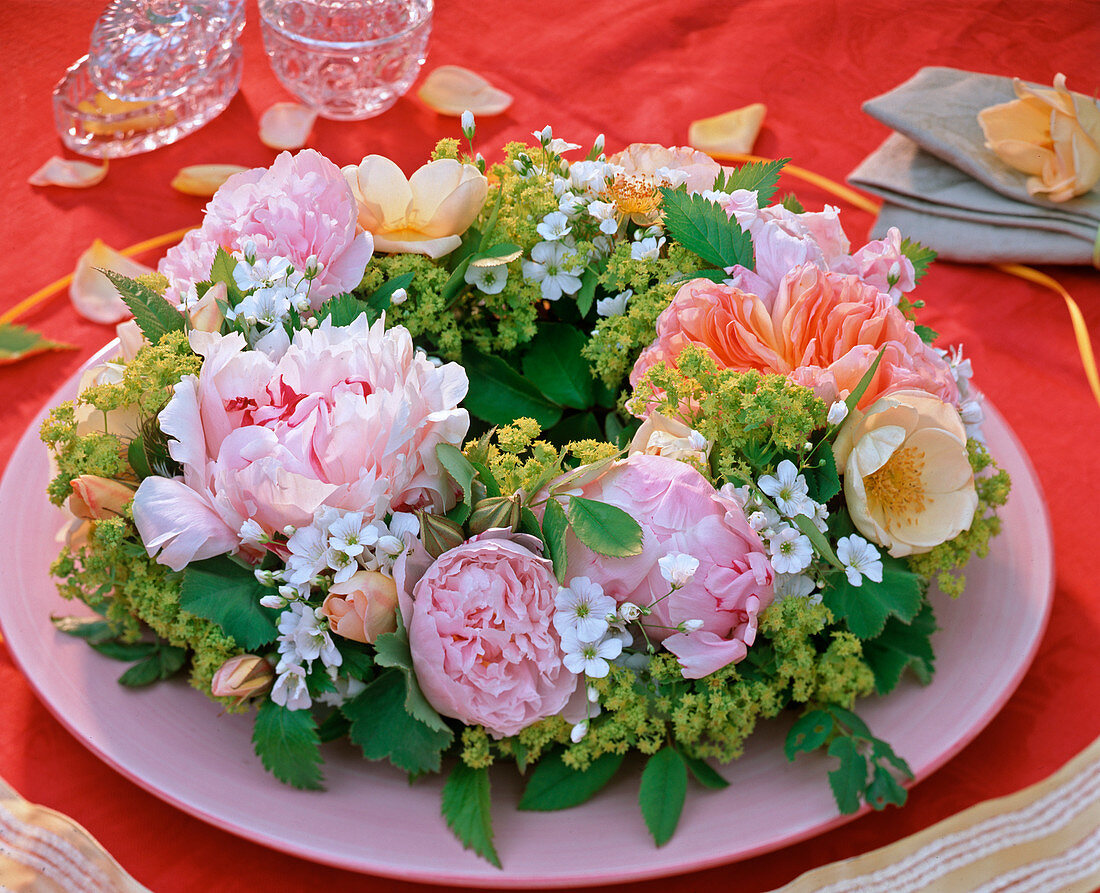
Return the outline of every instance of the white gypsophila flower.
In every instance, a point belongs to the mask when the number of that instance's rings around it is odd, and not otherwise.
[[[536,230],[545,241],[557,241],[562,239],[570,233],[572,229],[568,216],[559,210],[547,213],[536,227]]]
[[[522,265],[524,278],[530,281],[539,283],[543,299],[556,302],[563,294],[573,295],[579,290],[581,283],[580,276],[583,271],[583,266],[572,264],[577,256],[575,251],[558,241],[546,241],[536,244],[531,250],[531,260],[523,260]]]
[[[410,512],[394,512],[388,525],[389,533],[398,538],[407,546],[410,542],[410,538],[418,538],[420,531],[420,522],[416,515]]]
[[[489,266],[468,266],[464,276],[465,282],[474,286],[484,294],[493,295],[502,292],[508,280],[508,267],[506,263]]]
[[[329,673],[332,678],[335,690],[322,692],[317,697],[317,701],[327,706],[338,708],[348,701],[353,699],[366,688],[366,684],[355,678],[336,676],[334,670],[330,668]]]
[[[875,582],[883,582],[883,566],[880,553],[869,541],[855,534],[838,539],[836,553],[838,559],[844,567],[848,581],[852,586],[861,587],[864,577]]]
[[[301,602],[293,602],[280,616],[278,626],[280,634],[278,639],[280,653],[289,656],[296,656],[299,660],[311,663],[319,658],[326,667],[339,666],[342,662],[342,657],[322,623],[325,619],[320,609]]]
[[[618,609],[618,613],[624,622],[632,622],[638,619],[642,613],[642,609],[633,602],[627,601],[619,605]]]
[[[584,200],[575,195],[576,194],[567,189],[559,194],[558,211],[571,219],[584,207]]]
[[[593,201],[587,207],[589,215],[599,222],[599,230],[606,235],[614,235],[619,229],[619,219],[617,206],[613,202]]]
[[[244,292],[273,286],[284,280],[293,269],[288,258],[278,256],[267,259],[257,259],[253,253],[251,262],[246,255],[239,257],[233,271],[234,282],[240,290]],[[255,251],[255,244],[250,245]]]
[[[813,555],[812,545],[809,538],[792,527],[788,526],[771,537],[768,543],[772,566],[777,573],[799,573],[804,570],[810,565]]]
[[[570,672],[592,678],[602,678],[607,676],[610,668],[609,661],[619,656],[623,647],[621,641],[615,637],[604,638],[598,641],[588,642],[581,641],[573,629],[567,629],[561,636],[561,645],[563,652],[563,664]]]
[[[290,314],[294,292],[286,286],[272,286],[260,288],[248,295],[236,307],[227,309],[226,318],[233,320],[242,320],[249,325],[264,327],[270,327],[282,322]]]
[[[814,513],[810,516],[816,528],[822,533],[826,533],[828,529],[827,520],[830,514],[826,505],[821,503],[811,502],[814,508]]]
[[[827,419],[828,425],[839,425],[847,416],[849,411],[846,403],[842,400],[838,400],[830,405],[828,412]]]
[[[539,143],[544,146],[547,146],[552,138],[552,129],[550,125],[545,125],[543,129],[539,131],[533,131],[532,134]]]
[[[593,685],[586,685],[586,699],[591,704],[596,704],[599,700],[599,690]]]
[[[661,247],[665,244],[665,238],[661,237],[650,236],[634,242],[631,246],[631,258],[634,260],[655,260],[659,259]]]
[[[730,200],[731,197],[730,193],[716,190],[706,190],[701,193],[701,197],[709,201],[721,204]]]
[[[301,665],[288,666],[283,672],[278,674],[270,695],[271,700],[280,706],[292,711],[311,708],[312,704],[306,683],[306,671]]]
[[[606,636],[609,638],[614,638],[618,640],[622,648],[629,648],[633,643],[633,636],[627,628],[627,621],[621,617],[609,622],[609,627]]]
[[[625,312],[628,301],[633,295],[633,291],[628,289],[614,296],[600,299],[596,303],[596,309],[598,316],[607,318],[620,315]]]
[[[585,161],[577,161],[570,165],[569,170],[570,182],[575,190],[593,195],[598,195],[606,190],[608,184],[622,168],[603,161]]]
[[[609,625],[607,616],[616,614],[616,604],[614,599],[604,594],[603,588],[586,577],[574,577],[567,587],[561,587],[556,595],[553,623],[560,636],[572,631],[582,642],[594,642],[606,633]]]
[[[475,131],[475,119],[473,113],[469,109],[465,109],[460,116],[460,127],[463,134],[468,140],[473,139]]]
[[[773,593],[776,602],[781,601],[786,598],[805,598],[811,595],[816,587],[814,580],[806,574],[791,574],[777,573],[774,577]]]
[[[406,289],[402,288],[399,288],[394,290],[390,298],[391,305],[395,306],[399,306],[404,303],[408,298],[408,293]]]
[[[699,560],[689,554],[677,552],[673,552],[665,555],[658,560],[661,574],[667,583],[675,590],[683,587],[692,579],[699,566]]]
[[[575,744],[580,742],[587,734],[589,725],[589,721],[586,719],[574,725],[571,730],[570,735],[571,742]]]
[[[333,571],[333,582],[338,584],[345,582],[353,576],[361,567],[358,557],[348,555],[340,550],[331,548],[326,549],[325,556],[326,567]]]
[[[578,144],[568,142],[560,138],[553,138],[545,145],[550,152],[560,155],[566,152],[575,150],[582,147]]]
[[[720,487],[717,492],[721,497],[732,500],[744,511],[749,512],[757,505],[750,485],[743,485],[739,487],[727,482]]]
[[[259,604],[266,608],[278,610],[285,608],[288,603],[288,599],[282,595],[276,594],[271,594],[263,596],[259,601]]]
[[[769,475],[761,476],[757,483],[759,489],[774,500],[781,514],[792,518],[800,514],[812,514],[812,508],[808,508],[808,485],[804,476],[800,474],[792,461],[786,459],[779,463],[775,476]]]

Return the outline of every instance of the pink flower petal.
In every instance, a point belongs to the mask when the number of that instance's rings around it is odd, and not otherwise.
[[[206,197],[213,196],[220,186],[233,175],[247,170],[244,166],[229,164],[204,164],[190,166],[182,168],[173,179],[170,185],[175,189],[185,194]]]
[[[477,115],[489,116],[502,113],[512,104],[513,96],[496,88],[487,80],[473,71],[459,66],[445,65],[437,68],[429,74],[418,91],[419,99],[440,114],[460,116],[466,109]]]
[[[28,178],[28,183],[33,186],[58,186],[68,188],[86,188],[99,184],[108,173],[108,162],[105,158],[100,165],[84,161],[68,160],[54,155],[47,162]]]
[[[306,106],[297,103],[283,102],[274,104],[263,113],[260,120],[259,138],[264,145],[275,150],[290,150],[304,147],[318,115],[316,111]]]
[[[111,270],[131,278],[152,272],[152,269],[123,255],[96,239],[78,260],[70,287],[70,297],[77,312],[86,318],[99,323],[114,324],[131,315],[130,311],[118,294],[114,286],[101,270]]]

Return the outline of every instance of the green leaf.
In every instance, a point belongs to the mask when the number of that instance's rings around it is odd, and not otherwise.
[[[798,198],[792,193],[786,193],[780,203],[786,209],[795,214],[803,214],[805,210]]]
[[[811,752],[823,746],[834,730],[835,724],[833,716],[825,710],[811,710],[796,720],[786,736],[784,750],[788,760],[793,761],[798,752]]]
[[[478,474],[478,479],[485,485],[487,497],[498,497],[502,495],[498,482],[487,466],[479,462],[471,461],[471,465],[474,467]]]
[[[547,502],[545,507],[542,525],[543,538],[547,545],[549,556],[553,563],[555,575],[560,583],[564,583],[567,566],[566,541],[566,535],[569,523],[565,513],[557,499],[550,497]]]
[[[644,536],[639,525],[627,512],[618,507],[577,496],[571,496],[566,513],[570,527],[581,542],[593,551],[609,557],[626,557],[641,554]]]
[[[690,195],[682,188],[674,190],[662,186],[664,223],[670,235],[709,264],[723,268],[738,264],[753,269],[753,247],[750,235],[742,230],[720,205],[697,194]]]
[[[253,572],[225,556],[190,563],[184,570],[179,604],[183,610],[216,623],[245,650],[252,651],[273,641],[278,633],[276,622],[277,612],[263,607],[258,602],[269,591],[255,579]]]
[[[870,666],[875,676],[876,691],[880,694],[887,694],[896,687],[905,669],[911,667],[920,681],[925,685],[930,681],[934,671],[934,655],[930,638],[937,628],[931,606],[926,601],[915,618],[908,625],[893,617],[888,620],[881,635],[863,643],[863,657]]]
[[[216,251],[209,279],[211,284],[221,282],[236,289],[237,285],[233,274],[238,261],[220,245]]]
[[[566,766],[560,752],[554,752],[540,760],[531,774],[517,809],[528,811],[550,811],[570,808],[587,801],[608,783],[621,766],[624,758],[622,754],[606,753],[592,761],[586,769],[582,771]]]
[[[706,788],[716,790],[729,787],[730,782],[726,779],[706,761],[695,757],[683,755],[686,764],[693,777]]]
[[[318,725],[318,735],[321,742],[325,743],[341,739],[348,734],[350,723],[338,709],[333,711]]]
[[[49,340],[39,333],[20,325],[5,323],[0,325],[0,364],[12,363],[31,355],[42,352],[56,350],[68,350],[75,349],[74,345]]]
[[[118,679],[120,683],[129,687],[142,687],[169,678],[181,669],[186,661],[187,655],[186,649],[161,643],[155,652],[130,668]]]
[[[143,480],[153,475],[153,471],[150,467],[146,453],[144,439],[140,436],[136,436],[130,443],[127,449],[127,461],[139,479]]]
[[[442,288],[440,293],[443,304],[445,310],[450,308],[458,298],[465,285],[465,274],[474,255],[468,255],[459,262]]]
[[[375,662],[374,657],[365,650],[365,646],[352,640],[339,636],[333,636],[333,640],[341,655],[341,673],[366,682],[372,676]]]
[[[126,661],[136,661],[153,654],[157,648],[157,644],[153,642],[140,642],[128,643],[112,640],[98,642],[89,642],[92,648],[102,655],[115,660]]]
[[[865,794],[866,802],[876,810],[880,811],[890,804],[903,807],[907,799],[907,791],[893,776],[890,771],[881,766],[875,766],[871,783],[867,788]]]
[[[925,344],[931,344],[939,337],[939,333],[935,330],[925,325],[915,325],[915,330],[918,335]]]
[[[522,256],[523,250],[520,245],[509,242],[503,242],[484,249],[480,248],[470,259],[470,266],[497,266],[503,263],[509,263]]]
[[[350,722],[349,738],[361,748],[365,757],[372,760],[387,759],[395,766],[407,772],[439,771],[442,751],[446,749],[454,738],[449,728],[442,732],[431,728],[412,716],[406,709],[406,675],[396,668],[381,674],[353,699],[342,706],[341,710]]]
[[[406,688],[405,709],[408,714],[429,728],[440,733],[452,734],[446,723],[425,698],[416,679],[409,640],[400,611],[397,611],[397,630],[393,633],[384,634],[378,637],[375,643],[376,654],[374,660],[380,666],[399,669],[404,673]]]
[[[383,311],[389,309],[393,294],[399,289],[407,289],[414,279],[414,274],[410,272],[395,277],[387,281],[377,288],[365,301],[372,313],[371,320],[377,319]]]
[[[844,734],[867,741],[875,740],[868,726],[857,714],[836,704],[831,704],[826,708],[833,716],[846,730]]]
[[[117,634],[108,621],[99,616],[51,616],[51,621],[57,630],[68,635],[84,639],[92,643],[101,643],[109,639],[115,638]]]
[[[722,269],[701,269],[692,274],[693,278],[700,278],[707,279],[716,283],[723,283],[730,275]]]
[[[458,760],[444,784],[442,794],[442,815],[448,826],[465,848],[471,849],[496,867],[501,868],[500,859],[494,847],[491,815],[490,782],[487,768],[473,769]]]
[[[885,347],[879,351],[874,360],[857,384],[855,388],[844,401],[849,413],[856,408],[857,404],[869,387],[880,364],[885,351]]]
[[[829,781],[838,807],[841,813],[848,814],[858,811],[861,797],[867,784],[867,762],[864,756],[857,750],[855,742],[849,737],[838,737],[829,745],[828,754],[840,760],[839,768],[828,772]]]
[[[874,639],[883,632],[887,618],[894,615],[908,624],[921,609],[923,592],[922,578],[909,570],[904,561],[883,555],[883,579],[880,584],[863,577],[859,587],[852,586],[845,575],[837,573],[829,575],[823,590],[823,601],[838,621],[844,621],[852,633],[862,639]]]
[[[877,738],[872,738],[872,758],[877,764],[884,760],[890,764],[906,778],[913,779],[914,775],[907,761],[896,755],[891,746],[886,742]]]
[[[912,262],[914,269],[915,282],[919,282],[935,259],[937,254],[933,249],[925,247],[916,241],[904,238],[901,243],[901,252]]]
[[[162,336],[169,332],[186,330],[186,320],[183,314],[163,297],[144,284],[110,270],[101,270],[113,284],[124,302],[133,314],[136,322],[146,339],[152,344],[156,344]]]
[[[462,490],[464,503],[469,506],[472,499],[472,483],[477,474],[476,470],[466,458],[460,449],[449,443],[441,443],[436,445],[436,457],[451,478]]]
[[[462,354],[462,362],[470,382],[469,390],[463,404],[473,415],[491,424],[509,424],[519,417],[533,418],[545,430],[558,422],[562,414],[561,408],[548,401],[533,385],[521,376],[504,360],[497,356],[486,356],[466,345]]]
[[[649,758],[642,773],[639,795],[639,802],[644,820],[657,845],[661,846],[671,838],[678,823],[686,797],[687,781],[687,767],[682,756],[670,746],[665,746]]]
[[[302,789],[322,789],[320,742],[316,723],[309,710],[289,710],[270,700],[264,700],[258,709],[252,738],[255,750],[265,768],[283,782]]]
[[[589,266],[585,270],[581,277],[581,286],[575,297],[578,310],[582,318],[588,314],[595,300],[595,295],[599,277],[599,272],[595,267]]]
[[[783,158],[768,162],[750,162],[737,169],[732,174],[727,174],[722,191],[731,192],[737,189],[745,189],[758,192],[758,207],[764,207],[770,203],[774,195],[782,169],[791,159]]]
[[[833,566],[839,569],[843,567],[828,541],[810,518],[804,514],[800,514],[792,519],[793,523],[798,527],[801,532],[809,538],[816,552]]]
[[[530,343],[522,362],[523,376],[552,403],[585,410],[593,404],[593,380],[588,362],[581,353],[589,341],[585,335],[574,326],[558,323],[543,323]]]
[[[504,189],[502,181],[498,187],[493,206],[483,231],[479,238],[477,248],[478,251],[483,250],[487,245],[495,230],[502,202]]]
[[[333,326],[344,327],[351,325],[360,315],[367,313],[369,319],[373,322],[379,315],[364,301],[360,300],[350,293],[335,296],[324,302],[317,312],[316,317],[319,322],[329,318]]]
[[[809,466],[803,469],[803,473],[808,485],[810,499],[823,504],[841,492],[841,484],[836,464],[835,455],[830,444],[823,442],[818,445],[813,454],[819,464],[815,466]]]

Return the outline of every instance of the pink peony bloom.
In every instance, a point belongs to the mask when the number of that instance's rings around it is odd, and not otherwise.
[[[567,540],[569,578],[584,576],[597,583],[620,604],[628,601],[644,608],[653,604],[652,615],[642,619],[650,640],[661,643],[679,659],[685,678],[699,678],[744,658],[756,635],[758,612],[771,603],[773,574],[765,548],[735,501],[720,495],[696,469],[668,457],[634,454],[615,464],[606,474],[583,485],[581,495],[623,508],[641,524],[644,537],[641,555],[614,559],[592,552],[570,533]],[[669,553],[684,553],[700,561],[691,581],[665,599],[669,589],[658,561]],[[691,620],[702,620],[702,626],[697,632],[683,633],[670,628]]]
[[[339,168],[315,150],[305,150],[295,155],[281,152],[270,168],[257,168],[233,175],[219,188],[207,206],[201,228],[189,232],[179,244],[169,250],[157,269],[171,282],[165,296],[179,304],[191,284],[208,280],[218,246],[231,253],[239,250],[250,240],[256,244],[258,258],[287,257],[297,270],[304,270],[308,258],[315,254],[324,268],[311,287],[310,297],[315,309],[327,298],[354,289],[359,283],[374,248],[371,234],[357,231],[358,207]]]
[[[442,554],[411,589],[411,599],[402,598],[402,608],[409,635],[416,677],[428,701],[443,715],[456,718],[467,724],[480,724],[497,737],[511,736],[538,720],[559,713],[575,689],[578,679],[562,665],[559,637],[551,622],[558,585],[549,562],[532,551],[539,541],[525,535],[511,536],[495,528]]]
[[[630,376],[635,387],[646,370],[659,361],[673,362],[688,344],[705,348],[722,368],[786,374],[794,381],[812,388],[827,404],[853,391],[881,348],[886,350],[875,376],[859,404],[863,408],[891,390],[905,388],[922,390],[954,405],[959,394],[948,364],[918,336],[913,326],[892,303],[889,296],[855,276],[823,271],[811,263],[792,270],[782,281],[770,310],[757,295],[699,278],[684,285],[658,319],[656,341],[642,352]]]
[[[170,439],[170,455],[183,466],[182,478],[151,477],[143,481],[134,499],[133,518],[151,556],[177,571],[190,562],[238,549],[240,525],[251,518],[269,535],[310,522],[321,505],[364,513],[368,522],[391,511],[424,508],[439,512],[453,505],[454,493],[435,456],[437,443],[460,444],[468,429],[468,412],[457,408],[469,384],[463,368],[453,363],[437,368],[415,351],[409,333],[404,327],[384,328],[384,318],[370,327],[364,315],[347,327],[332,327],[326,319],[316,330],[300,330],[278,363],[246,346],[242,336],[191,332],[191,347],[205,359],[199,376],[184,377],[158,420]]]

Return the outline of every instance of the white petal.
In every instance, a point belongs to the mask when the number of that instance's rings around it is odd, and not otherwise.
[[[435,111],[445,115],[460,116],[467,109],[476,116],[487,116],[503,113],[512,103],[513,99],[511,95],[494,87],[489,81],[471,70],[459,66],[445,65],[437,68],[428,75],[418,91],[418,95],[422,102]]]
[[[306,142],[318,115],[316,111],[304,105],[288,102],[281,102],[273,105],[264,112],[260,119],[259,138],[264,145],[275,150],[292,150],[302,148]]]
[[[58,186],[68,188],[86,188],[96,185],[104,179],[108,171],[108,163],[106,159],[99,165],[84,161],[67,160],[58,156],[53,156],[27,179],[31,186]]]
[[[112,283],[100,270],[107,269],[131,278],[152,272],[152,269],[123,255],[96,239],[78,260],[69,291],[74,308],[84,317],[96,322],[110,324],[117,323],[131,314]]]

